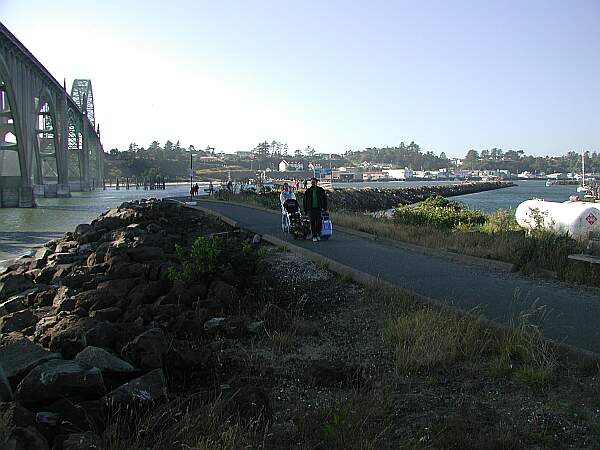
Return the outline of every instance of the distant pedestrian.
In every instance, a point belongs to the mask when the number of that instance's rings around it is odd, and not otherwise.
[[[327,202],[327,196],[324,189],[318,186],[317,187],[318,181],[316,178],[311,178],[311,187],[305,191],[303,201],[305,210],[309,216],[313,242],[316,242],[320,240],[320,236],[322,224],[322,218],[321,214],[323,211],[327,211],[328,207]]]
[[[194,187],[193,184],[190,188],[190,196],[193,197],[194,195],[195,189],[194,191]]]
[[[230,192],[232,192],[233,185],[231,180],[229,180],[227,184],[227,190]]]
[[[303,186],[305,190],[307,189],[307,185],[308,183],[306,178],[303,183]]]
[[[212,196],[214,192],[214,187],[212,181],[209,182],[209,186],[208,190],[209,196]]]
[[[195,194],[196,196],[199,195],[199,186],[197,182],[194,187]]]

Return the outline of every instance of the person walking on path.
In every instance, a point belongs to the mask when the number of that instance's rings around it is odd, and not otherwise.
[[[214,187],[212,181],[209,182],[209,186],[208,190],[209,196],[212,196],[214,192]]]
[[[304,194],[303,203],[304,209],[309,215],[313,242],[319,241],[321,232],[322,222],[321,213],[328,210],[327,201],[327,196],[324,189],[318,186],[317,187],[318,181],[314,176],[311,180],[311,187],[306,190]]]

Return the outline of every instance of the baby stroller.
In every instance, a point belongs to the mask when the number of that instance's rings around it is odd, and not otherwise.
[[[289,233],[293,235],[294,239],[305,239],[310,233],[310,221],[301,214],[299,203],[294,199],[287,199],[282,206],[282,231],[285,233]]]

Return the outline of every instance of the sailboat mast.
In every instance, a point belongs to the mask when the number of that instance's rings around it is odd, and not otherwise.
[[[582,149],[582,186],[585,186],[585,156],[584,149]]]

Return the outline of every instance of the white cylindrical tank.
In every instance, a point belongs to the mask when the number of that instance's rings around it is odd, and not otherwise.
[[[515,216],[519,225],[525,228],[530,229],[540,227],[560,233],[567,233],[576,239],[581,240],[585,240],[589,239],[591,234],[600,234],[600,204],[578,201],[568,201],[563,203],[546,201],[537,199],[522,202],[517,208]]]

